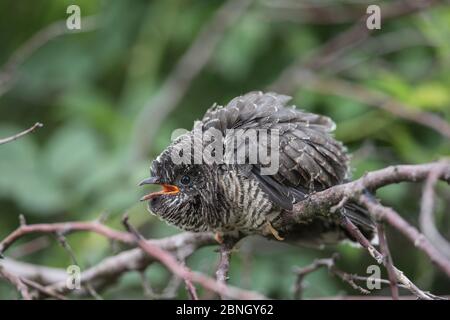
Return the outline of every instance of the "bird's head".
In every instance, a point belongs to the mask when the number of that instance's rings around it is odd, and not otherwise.
[[[217,191],[216,180],[214,174],[214,168],[205,164],[179,163],[173,159],[174,154],[174,150],[179,150],[183,140],[177,140],[167,148],[152,162],[151,171],[151,176],[140,183],[140,185],[152,184],[161,186],[160,190],[146,195],[141,198],[141,201],[148,201],[148,207],[149,211],[169,223],[185,230],[194,231],[206,231],[207,227],[204,222],[207,220],[208,211],[215,207],[216,198],[214,195]]]

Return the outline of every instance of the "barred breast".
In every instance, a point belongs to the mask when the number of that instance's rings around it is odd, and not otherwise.
[[[227,207],[230,208],[229,214],[222,216],[227,217],[219,231],[226,232],[237,230],[241,232],[249,234],[254,233],[260,233],[266,223],[277,219],[281,211],[278,207],[274,206],[268,197],[260,187],[257,181],[247,177],[234,170],[226,172],[220,180],[223,192],[228,203]]]

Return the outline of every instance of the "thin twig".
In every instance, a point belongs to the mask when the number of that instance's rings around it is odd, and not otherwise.
[[[385,207],[372,201],[369,197],[363,194],[366,190],[373,191],[387,185],[402,182],[416,182],[425,180],[429,174],[437,165],[441,165],[441,161],[432,163],[417,165],[399,165],[386,168],[368,173],[361,178],[345,184],[337,185],[325,190],[310,195],[303,201],[296,203],[290,217],[296,221],[304,221],[305,217],[311,217],[317,214],[329,214],[332,206],[339,203],[345,196],[349,197],[354,201],[358,202],[367,208],[375,218],[386,222],[402,233],[405,236],[418,248],[428,255],[431,261],[442,270],[450,277],[450,261],[429,242],[419,231],[404,220],[400,215],[390,208]],[[450,183],[450,163],[447,162],[446,168],[439,175],[440,180]]]
[[[7,270],[1,265],[0,266],[0,276],[15,286],[25,300],[32,300],[32,298],[28,290],[28,288],[21,279],[21,278],[15,275],[14,273]]]
[[[303,282],[306,275],[310,274],[323,267],[326,267],[330,273],[338,277],[343,281],[350,285],[354,289],[364,294],[369,294],[369,291],[356,284],[354,280],[357,278],[354,275],[347,273],[341,270],[336,267],[335,262],[339,255],[335,254],[331,258],[319,259],[314,260],[311,264],[301,268],[296,268],[295,272],[297,276],[294,286],[294,299],[301,299],[302,297],[304,287]]]
[[[108,238],[128,244],[134,244],[133,236],[128,233],[114,230],[97,222],[66,222],[64,223],[56,223],[42,224],[24,225],[20,226],[3,240],[0,243],[0,254],[5,252],[12,244],[20,238],[28,234],[41,233],[57,233],[66,234],[75,231],[91,231],[102,235]]]
[[[97,264],[83,271],[80,276],[80,284],[84,285],[90,282],[97,291],[114,284],[119,277],[128,272],[135,270],[142,270],[147,266],[156,261],[137,247],[106,258]],[[23,278],[31,279],[44,285],[55,292],[65,294],[73,292],[66,286],[67,272],[63,269],[51,268],[17,261],[7,258],[1,261],[2,265],[7,271]],[[216,243],[212,234],[208,233],[192,233],[186,232],[177,235],[160,239],[148,240],[152,244],[172,253],[177,256],[182,256],[186,258],[198,248],[203,246],[212,245]],[[73,291],[74,294],[84,296],[90,294],[85,290]]]
[[[22,282],[33,288],[46,295],[50,297],[52,297],[59,300],[66,300],[68,299],[64,296],[58,293],[48,289],[45,287],[36,282],[25,278],[21,278]]]
[[[229,237],[224,237],[223,243],[220,245],[219,252],[220,253],[219,258],[219,262],[216,273],[216,277],[218,281],[225,283],[228,281],[228,275],[230,264],[230,259],[233,248],[237,241],[233,238]]]
[[[0,139],[0,145],[8,143],[16,140],[34,131],[38,128],[44,127],[43,126],[43,124],[38,122],[28,129],[21,132],[12,136],[6,138]]]
[[[151,299],[172,299],[176,298],[177,292],[182,282],[182,279],[174,275],[170,278],[166,286],[161,293],[157,293],[152,287],[145,274],[145,270],[139,270],[139,274],[140,274],[145,296]]]
[[[384,258],[388,275],[391,292],[393,300],[399,300],[399,294],[397,284],[397,280],[395,274],[392,257],[390,252],[385,233],[383,223],[377,223],[377,233],[379,238],[380,246],[380,250]]]
[[[435,205],[434,206],[435,199],[434,192],[435,186],[442,172],[447,167],[446,161],[443,161],[441,165],[436,166],[436,168],[430,172],[424,186],[422,195],[419,222],[420,227],[424,235],[429,239],[431,243],[449,259],[450,259],[450,243],[441,235],[436,227],[434,215],[433,213]]]
[[[64,249],[68,254],[69,255],[73,265],[76,265],[81,267],[77,260],[74,252],[67,240],[63,234],[59,232],[57,232],[56,235],[57,240]]]
[[[377,262],[379,264],[386,266],[386,262],[382,255],[370,242],[361,232],[347,217],[343,216],[342,218],[341,225],[362,245]],[[419,298],[425,300],[430,300],[441,299],[441,298],[431,294],[423,291],[416,286],[413,282],[404,275],[404,273],[395,267],[393,268],[397,281],[403,284],[411,293],[415,295]]]
[[[137,232],[137,230],[128,223],[128,217],[124,216],[123,222],[127,230],[134,235],[136,243],[145,253],[155,258],[167,267],[170,271],[183,279],[198,283],[208,290],[210,290],[218,294],[222,294],[230,298],[239,299],[265,299],[265,297],[257,293],[226,285],[200,273],[194,272],[179,263],[170,253],[147,241]]]
[[[228,275],[230,264],[230,260],[234,245],[237,243],[237,239],[230,237],[224,237],[223,241],[219,249],[219,263],[216,272],[216,277],[217,281],[225,284],[228,280]],[[222,299],[225,297],[221,294]]]
[[[431,261],[449,276],[450,276],[450,260],[448,259],[429,242],[427,238],[411,225],[394,210],[377,203],[365,196],[361,196],[358,201],[366,207],[371,214],[378,219],[386,222],[398,230],[419,249],[425,253],[429,257]]]
[[[184,279],[184,283],[185,283],[186,290],[191,300],[199,300],[196,288],[195,286],[190,279]]]

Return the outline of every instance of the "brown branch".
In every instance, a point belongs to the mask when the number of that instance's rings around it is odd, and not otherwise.
[[[125,273],[131,271],[141,271],[156,260],[149,256],[140,249],[136,248],[124,251],[114,256],[108,257],[96,265],[84,270],[81,274],[80,280],[82,287],[90,283],[95,290],[100,290],[115,283],[116,280]],[[21,262],[7,258],[0,261],[3,268],[19,277],[29,279],[44,285],[47,289],[60,294],[67,294],[72,292],[66,285],[67,274],[65,270],[56,268],[52,268]],[[172,253],[177,256],[187,257],[195,250],[200,247],[216,243],[212,234],[206,233],[190,233],[188,232],[161,239],[147,241],[153,245],[157,246],[164,250]],[[86,295],[90,293],[85,290],[73,291],[74,294],[81,295]]]
[[[110,239],[122,242],[128,244],[134,244],[133,236],[129,233],[117,231],[97,222],[66,222],[64,223],[34,224],[32,225],[20,225],[17,229],[7,236],[4,240],[0,242],[0,254],[4,253],[12,244],[20,238],[28,234],[41,233],[57,233],[66,234],[75,231],[91,231],[102,235]]]
[[[263,298],[258,294],[225,285],[229,263],[229,250],[223,250],[218,270],[218,281],[205,275],[194,272],[178,262],[175,256],[182,261],[201,245],[215,244],[212,234],[199,234],[186,233],[158,240],[136,239],[136,234],[116,231],[96,222],[76,222],[28,225],[22,220],[21,225],[0,243],[0,251],[3,252],[23,236],[34,233],[53,233],[62,235],[76,231],[92,231],[111,239],[131,245],[137,244],[142,248],[125,251],[115,256],[107,258],[95,266],[83,271],[81,275],[81,282],[84,287],[92,286],[92,290],[98,290],[110,285],[124,273],[133,270],[141,270],[154,261],[159,261],[178,277],[188,282],[201,284],[204,288],[231,298]],[[426,253],[436,265],[448,273],[449,262],[414,228],[407,223],[392,209],[384,207],[365,194],[365,190],[373,191],[386,185],[406,181],[421,181],[427,179],[432,171],[436,170],[436,165],[443,166],[436,178],[450,182],[450,163],[446,161],[419,165],[403,165],[391,167],[369,173],[360,179],[319,192],[312,194],[305,200],[295,205],[295,209],[291,216],[295,220],[300,220],[306,215],[315,215],[330,211],[330,207],[335,207],[336,211],[348,201],[356,201],[365,206],[374,217],[389,224],[400,231],[420,249]],[[6,259],[1,261],[3,269],[21,279],[35,281],[46,289],[61,295],[70,293],[65,280],[67,275],[64,270],[47,268]],[[369,252],[380,264],[386,265],[386,260],[348,219],[343,219],[343,225]],[[397,282],[405,287],[422,299],[434,299],[439,298],[417,288],[401,271],[393,267]],[[86,294],[86,290],[73,293]]]
[[[377,262],[377,263],[382,265],[387,266],[386,262],[382,255],[370,242],[361,232],[347,217],[343,216],[341,224],[369,253]],[[441,299],[441,298],[431,294],[423,291],[416,286],[411,280],[404,275],[404,273],[395,267],[393,267],[393,271],[398,282],[402,283],[410,292],[419,298],[425,300],[430,300]]]
[[[44,249],[45,248],[49,246],[50,242],[48,237],[46,236],[42,236],[37,238],[23,244],[19,245],[16,246],[13,251],[9,252],[9,256],[12,258],[17,259],[26,256]]]
[[[385,221],[398,230],[411,241],[414,245],[427,254],[431,261],[442,270],[450,277],[450,261],[438,251],[433,246],[418,230],[410,225],[397,213],[393,210],[374,203],[363,194],[365,190],[373,191],[386,185],[406,181],[413,182],[422,181],[426,179],[428,175],[440,162],[417,165],[401,165],[388,167],[380,170],[368,173],[360,179],[344,184],[335,186],[326,190],[309,195],[307,199],[294,205],[294,210],[292,216],[294,220],[301,221],[306,217],[310,217],[318,213],[328,214],[331,207],[339,203],[343,197],[347,197],[364,205],[378,220]],[[450,183],[450,163],[447,162],[446,168],[439,174],[439,179]]]
[[[219,252],[220,253],[219,258],[219,263],[217,268],[216,275],[217,281],[225,283],[228,281],[228,275],[230,263],[230,259],[233,249],[233,248],[237,241],[237,239],[229,237],[224,237],[222,244],[220,245]]]
[[[218,45],[228,29],[233,26],[249,7],[253,0],[228,0],[219,8],[211,19],[204,25],[196,38],[177,63],[166,80],[164,82],[156,95],[151,98],[149,102],[145,105],[139,115],[136,117],[137,121],[134,129],[134,133],[131,160],[134,161],[143,157],[151,147],[160,125],[179,103],[188,90],[191,83],[206,65],[211,58]]]
[[[26,284],[30,287],[35,289],[43,294],[47,296],[52,297],[58,300],[67,300],[67,298],[66,297],[51,290],[50,290],[36,282],[25,278],[21,278],[21,281]]]
[[[190,279],[186,279],[184,280],[186,288],[186,289],[191,300],[199,300],[197,292],[195,287]]]
[[[343,281],[350,285],[354,289],[364,294],[369,294],[369,291],[356,284],[354,280],[359,280],[364,277],[357,277],[354,275],[345,272],[337,268],[335,264],[338,255],[334,254],[331,258],[319,259],[314,260],[311,264],[301,268],[297,268],[295,272],[297,276],[294,286],[294,299],[301,299],[302,297],[304,285],[303,284],[304,278],[309,274],[314,272],[323,267],[326,267],[330,273],[338,277]]]
[[[403,182],[416,182],[425,180],[430,172],[440,163],[438,162],[416,165],[401,165],[391,166],[375,171],[367,173],[361,178],[348,183],[335,186],[320,192],[309,195],[307,199],[294,205],[294,209],[293,218],[301,221],[304,216],[311,216],[318,212],[328,212],[331,207],[337,204],[345,197],[354,200],[366,190],[373,191],[387,185]],[[450,164],[448,164],[446,169],[440,174],[439,179],[450,183]]]
[[[136,244],[146,253],[160,262],[167,267],[170,271],[186,281],[198,283],[206,289],[214,292],[218,294],[222,294],[227,297],[237,299],[265,299],[265,297],[254,292],[249,291],[226,285],[198,272],[194,272],[183,265],[179,264],[172,254],[145,240],[137,231],[137,230],[128,223],[128,217],[125,215],[123,222],[128,231],[135,236]]]
[[[363,177],[352,182],[335,186],[320,192],[309,195],[307,199],[294,205],[294,209],[291,218],[301,222],[304,218],[319,214],[329,214],[331,207],[339,205],[344,197],[364,205],[377,221],[383,221],[388,223],[408,238],[415,246],[428,255],[431,261],[450,277],[450,261],[444,256],[415,228],[406,222],[400,215],[390,208],[384,207],[364,193],[368,190],[373,191],[386,185],[406,181],[414,182],[425,180],[431,171],[442,164],[442,161],[419,165],[405,165],[395,166],[368,173]],[[349,219],[342,217],[342,225],[370,254],[378,263],[386,266],[386,262],[382,255]],[[401,271],[394,267],[396,279],[421,299],[435,299],[436,297],[417,288]],[[449,183],[450,179],[450,162],[446,161],[443,169],[439,173],[438,178]]]
[[[7,270],[1,265],[0,266],[0,276],[15,286],[25,300],[31,300],[32,298],[29,292],[28,288],[21,279],[21,278],[14,274],[14,273]]]
[[[440,234],[435,224],[435,220],[433,212],[434,208],[434,189],[441,174],[443,170],[445,170],[447,165],[445,161],[440,165],[436,166],[436,168],[430,172],[426,180],[423,191],[422,196],[420,213],[419,218],[419,224],[422,231],[425,236],[429,239],[431,243],[449,259],[450,259],[450,245],[448,241]]]
[[[151,299],[172,299],[176,298],[177,293],[182,282],[182,279],[174,275],[172,275],[165,288],[159,293],[155,292],[151,285],[145,276],[144,269],[139,271],[141,278],[145,296]]]
[[[219,263],[216,272],[216,278],[219,283],[226,284],[229,278],[228,276],[230,264],[230,260],[234,245],[239,240],[231,237],[224,237],[219,249]],[[222,299],[225,297],[221,294]]]
[[[380,246],[380,250],[383,256],[385,262],[388,275],[391,292],[393,300],[399,300],[399,294],[397,284],[397,280],[395,274],[394,266],[387,241],[385,232],[384,227],[382,223],[377,223],[377,233],[379,238]]]
[[[365,196],[361,196],[358,201],[365,206],[374,217],[388,223],[399,231],[419,249],[429,256],[430,261],[436,265],[450,277],[450,260],[448,259],[431,244],[426,237],[417,230],[417,228],[413,227],[396,212],[391,208],[386,207],[369,199]]]
[[[43,124],[38,122],[28,129],[21,132],[12,136],[6,138],[0,139],[0,145],[8,143],[16,140],[34,131],[38,128],[44,127],[43,126]]]

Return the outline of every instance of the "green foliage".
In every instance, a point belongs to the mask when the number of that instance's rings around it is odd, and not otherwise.
[[[126,210],[148,238],[161,237],[178,232],[149,214],[138,200],[143,191],[136,184],[147,175],[150,162],[169,142],[172,131],[177,128],[189,128],[213,102],[226,103],[228,99],[249,90],[266,89],[295,59],[306,60],[317,54],[315,49],[348,25],[324,26],[294,22],[271,17],[271,8],[258,1],[223,37],[208,64],[193,82],[177,108],[161,123],[151,151],[144,160],[132,159],[130,148],[138,115],[149,99],[155,95],[179,59],[220,5],[217,1],[133,1],[133,6],[125,1],[85,1],[77,1],[83,16],[96,15],[101,25],[96,31],[64,35],[48,42],[30,56],[18,69],[16,81],[10,91],[0,97],[0,138],[19,132],[37,121],[44,123],[44,128],[13,143],[0,145],[0,236],[5,236],[18,224],[18,214],[23,214],[33,222],[47,222],[96,219],[103,211],[109,214],[108,224],[121,229],[120,217]],[[373,91],[381,91],[413,110],[431,112],[450,122],[450,10],[448,6],[430,10],[422,14],[383,22],[382,30],[372,33],[371,39],[377,47],[383,44],[376,39],[386,32],[413,30],[424,43],[411,47],[399,47],[382,55],[357,46],[343,58],[356,64],[336,75]],[[310,91],[300,84],[292,93],[296,105],[306,111],[327,114],[337,122],[336,137],[344,142],[353,154],[354,177],[359,177],[368,171],[399,163],[420,163],[450,155],[450,142],[432,130],[354,100]],[[249,250],[237,253],[232,261],[231,282],[277,298],[290,298],[294,277],[292,267],[306,265],[318,256],[325,257],[331,252],[296,248],[273,248],[265,242],[256,242]],[[0,65],[4,64],[16,49],[39,30],[55,21],[65,19],[68,1],[44,0],[21,3],[10,0],[0,2],[0,31],[0,44]],[[449,283],[439,279],[429,262],[410,245],[395,236],[391,249],[396,263],[405,268],[411,278],[421,280],[430,291],[448,294]],[[69,236],[69,241],[84,268],[113,253],[107,241],[96,235],[81,233]],[[379,190],[378,196],[397,209],[410,221],[417,221],[418,207],[410,203],[418,201],[418,189],[401,183]],[[355,294],[349,287],[323,270],[308,277],[307,297],[330,296],[344,291]],[[141,280],[135,272],[123,277],[118,284],[104,293],[107,298],[142,298]],[[339,248],[346,271],[364,275],[371,260],[361,251],[342,244]],[[28,257],[28,261],[61,267],[71,263],[66,251],[54,245]],[[213,275],[217,255],[212,247],[200,249],[187,262],[195,269]],[[155,263],[147,272],[148,279],[157,290],[162,289],[170,276],[165,269]],[[448,237],[450,228],[448,199],[438,206],[439,229]],[[0,298],[15,298],[11,288],[0,283]],[[181,289],[178,297],[187,297]]]

